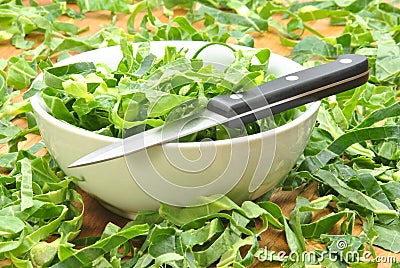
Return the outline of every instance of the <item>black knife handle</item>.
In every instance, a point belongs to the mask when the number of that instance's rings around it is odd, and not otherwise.
[[[276,79],[242,93],[216,96],[208,101],[207,109],[229,118],[245,114],[237,120],[233,120],[225,124],[229,127],[238,127],[246,123],[252,122],[265,117],[311,102],[360,86],[368,81],[368,73],[369,69],[367,57],[355,54],[346,54],[338,57],[335,61],[293,73]]]

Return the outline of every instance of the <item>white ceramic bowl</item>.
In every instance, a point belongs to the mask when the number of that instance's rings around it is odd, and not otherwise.
[[[158,210],[160,201],[179,206],[188,206],[196,203],[203,196],[226,194],[236,202],[255,199],[271,189],[285,177],[300,156],[308,140],[315,121],[320,102],[315,102],[308,105],[306,111],[289,123],[269,131],[250,136],[211,142],[169,143],[113,160],[88,166],[70,169],[66,167],[82,156],[118,140],[117,138],[102,136],[57,120],[48,113],[40,96],[36,95],[30,99],[41,134],[49,151],[65,173],[83,179],[79,186],[96,198],[108,209],[120,215],[133,219],[138,210]],[[119,47],[115,46],[86,52],[64,60],[60,64],[84,61],[102,62],[107,64],[115,69],[122,56]],[[300,65],[284,57],[272,53],[268,70],[279,77],[303,69]],[[163,54],[165,45],[189,48],[189,57],[206,43],[200,42],[178,41],[151,42],[151,52],[159,56]],[[228,64],[232,59],[232,54],[223,46],[213,46],[201,53],[201,57],[206,61]]]

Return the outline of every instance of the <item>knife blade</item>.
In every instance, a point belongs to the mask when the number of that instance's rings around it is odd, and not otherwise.
[[[244,92],[217,96],[210,99],[205,109],[197,113],[140,133],[126,138],[92,152],[78,159],[67,167],[72,168],[103,162],[114,159],[157,145],[169,142],[217,125],[223,124],[228,127],[233,128],[240,127],[247,123],[314,101],[360,86],[367,82],[369,77],[368,59],[364,56],[355,54],[347,54],[339,57],[334,61],[287,75],[278,78]]]

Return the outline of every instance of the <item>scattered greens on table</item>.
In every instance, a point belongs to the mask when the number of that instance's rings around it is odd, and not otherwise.
[[[81,12],[110,10],[112,23],[93,35],[81,37],[76,35],[86,30],[56,18],[63,15],[82,20],[84,15],[69,8],[63,1],[42,7],[32,0],[29,7],[18,1],[0,1],[0,39],[26,51],[18,56],[0,60],[0,141],[7,144],[8,151],[0,156],[1,176],[0,193],[0,259],[6,259],[16,267],[48,266],[69,267],[157,267],[165,265],[172,267],[206,267],[210,265],[241,267],[249,266],[257,259],[270,260],[258,246],[260,234],[274,229],[284,232],[291,251],[302,254],[312,239],[325,244],[325,251],[315,249],[318,259],[294,263],[288,258],[272,258],[285,266],[318,264],[329,267],[361,267],[378,265],[351,258],[326,258],[326,252],[338,257],[347,252],[363,252],[368,249],[376,257],[372,244],[393,252],[400,252],[400,111],[398,86],[400,82],[400,10],[388,2],[348,0],[289,2],[288,6],[270,1],[184,1],[172,0],[139,2],[132,4],[122,1],[76,1]],[[121,228],[109,222],[102,236],[75,239],[79,232],[83,214],[81,197],[74,189],[75,178],[66,177],[49,155],[41,156],[35,154],[45,146],[41,143],[20,151],[18,145],[29,133],[38,134],[29,103],[30,90],[24,94],[25,100],[15,104],[10,100],[30,84],[40,68],[51,66],[48,57],[53,56],[63,59],[71,53],[118,44],[127,38],[137,41],[181,39],[220,42],[230,41],[244,45],[253,46],[253,33],[271,30],[278,34],[283,45],[293,47],[290,57],[306,66],[311,66],[349,52],[368,55],[371,71],[370,81],[366,85],[324,100],[318,115],[317,122],[303,156],[280,187],[285,191],[317,183],[320,197],[311,201],[302,197],[297,197],[296,206],[288,216],[283,215],[280,208],[265,197],[257,202],[244,202],[240,207],[225,197],[204,207],[179,209],[163,205],[158,212],[140,212],[136,220]],[[344,31],[339,37],[325,37],[309,26],[306,22],[329,18],[331,25],[344,25]],[[169,16],[174,14],[174,7],[181,6],[187,10],[187,15],[172,18],[165,24],[152,15],[152,8],[164,4],[163,12]],[[128,33],[114,26],[117,12],[130,14],[127,23]],[[29,128],[22,130],[10,122],[18,118],[27,118]],[[353,229],[357,218],[363,221],[363,233],[356,235]],[[324,218],[313,219],[311,213],[323,209],[330,211]],[[25,38],[32,33],[43,35],[43,41],[37,43]],[[139,25],[133,23],[139,11],[146,13]],[[341,233],[332,236],[330,229],[339,224]],[[193,22],[203,25],[199,31],[192,27]],[[276,16],[281,16],[289,23],[281,24]],[[312,36],[302,37],[306,29]],[[116,135],[118,131],[110,127],[109,131]]]

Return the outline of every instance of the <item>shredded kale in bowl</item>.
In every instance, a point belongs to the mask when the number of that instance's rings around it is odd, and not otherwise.
[[[190,57],[186,54],[189,50],[166,45],[163,57],[158,57],[151,53],[149,43],[142,43],[135,50],[130,42],[126,41],[121,43],[122,59],[115,70],[104,64],[96,64],[89,62],[82,62],[61,66],[45,66],[44,71],[44,83],[33,87],[42,87],[41,95],[51,114],[58,119],[87,130],[103,135],[122,138],[127,135],[132,135],[145,130],[163,125],[166,121],[172,121],[197,111],[205,106],[210,98],[218,95],[244,91],[273,79],[274,75],[268,73],[268,65],[271,52],[267,49],[239,50],[225,44],[220,44],[231,50],[234,57],[232,62],[227,66],[211,64],[197,56],[205,49],[218,43],[206,44]],[[241,129],[228,130],[221,126],[216,126],[183,138],[182,141],[220,140],[236,136],[249,135],[265,131],[293,120],[304,108],[299,107],[276,115],[274,119],[269,118],[246,124],[245,128]]]

